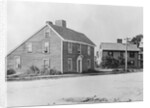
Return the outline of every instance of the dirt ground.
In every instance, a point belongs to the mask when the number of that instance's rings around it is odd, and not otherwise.
[[[118,74],[103,75],[99,75],[80,77],[71,77],[56,79],[47,79],[28,81],[20,81],[8,82],[7,87],[7,94],[8,101],[7,105],[8,107],[13,106],[26,106],[47,105],[65,104],[88,103],[92,103],[99,102],[97,103],[106,102],[120,102],[124,101],[128,102],[135,101],[142,101],[143,99],[143,72],[138,72],[134,73]]]

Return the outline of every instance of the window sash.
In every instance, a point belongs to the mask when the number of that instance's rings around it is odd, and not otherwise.
[[[72,67],[73,69],[72,64],[72,58],[68,58],[68,71],[72,71]]]

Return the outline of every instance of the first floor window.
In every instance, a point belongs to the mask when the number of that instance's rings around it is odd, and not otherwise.
[[[128,65],[134,66],[135,63],[134,60],[130,60],[129,62],[128,60]]]
[[[68,58],[68,71],[72,71],[72,58]]]
[[[14,64],[16,69],[21,68],[21,63],[20,56],[15,56],[14,59],[15,64]]]
[[[42,52],[47,53],[49,53],[49,42],[45,42],[44,45],[44,50],[43,48],[44,51]]]
[[[108,54],[109,56],[113,56],[113,52],[111,51],[109,51]]]
[[[42,60],[44,61],[44,68],[49,68],[50,66],[50,61],[51,60],[47,59]]]
[[[87,61],[87,66],[89,70],[91,67],[91,62],[89,58]]]

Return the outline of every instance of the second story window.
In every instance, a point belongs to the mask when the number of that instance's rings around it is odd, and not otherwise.
[[[68,53],[72,53],[72,43],[68,43]]]
[[[88,55],[91,55],[91,47],[89,46],[88,45],[87,50]]]
[[[28,43],[27,46],[27,52],[30,53],[32,52],[32,43]]]
[[[79,45],[78,46],[77,50],[80,55],[81,53],[81,44]]]
[[[49,53],[49,42],[45,42],[44,45],[43,53],[44,52],[45,53]]]

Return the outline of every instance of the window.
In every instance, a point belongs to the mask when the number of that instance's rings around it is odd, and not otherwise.
[[[45,33],[45,38],[49,38],[50,34],[49,30],[46,30]]]
[[[68,58],[68,71],[72,71],[72,58]]]
[[[88,55],[92,54],[91,53],[91,49],[89,45],[88,47]]]
[[[15,69],[17,69],[21,68],[21,63],[20,56],[15,56],[14,59],[15,64],[13,65],[15,65]]]
[[[134,58],[135,57],[135,53],[133,52],[131,52],[129,53],[131,58]]]
[[[113,56],[113,52],[111,51],[109,51],[108,54],[109,56]]]
[[[68,43],[68,53],[72,53],[72,43]]]
[[[132,60],[130,61],[128,61],[128,65],[133,66],[134,66],[134,61]]]
[[[89,58],[87,61],[87,66],[89,70],[91,67],[91,60]]]
[[[27,46],[27,52],[30,53],[32,52],[32,43],[28,43]]]
[[[49,42],[45,42],[44,45],[43,53],[44,52],[45,53],[49,53]]]
[[[78,49],[77,50],[80,55],[81,53],[81,45],[82,44],[78,45]]]
[[[50,67],[50,60],[49,59],[45,59],[43,60],[44,64],[44,68],[46,68],[46,69]]]

